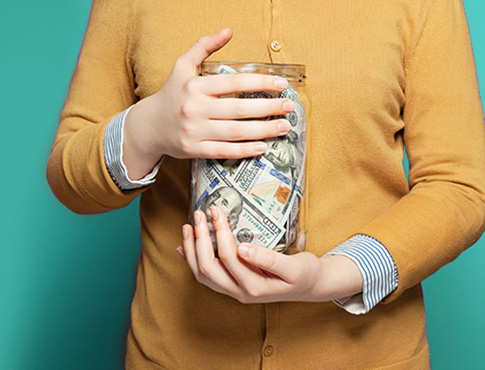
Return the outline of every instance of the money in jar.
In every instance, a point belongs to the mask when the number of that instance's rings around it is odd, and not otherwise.
[[[305,196],[308,125],[310,110],[310,102],[304,91],[306,77],[304,65],[296,64],[243,63],[223,62],[206,62],[200,66],[200,75],[205,76],[227,73],[253,73],[275,75],[286,78],[289,86],[281,92],[258,91],[241,93],[219,97],[252,98],[289,98],[294,102],[295,108],[292,112],[283,116],[290,122],[291,128],[287,135],[265,139],[268,148],[262,155],[240,159],[193,159],[191,175],[191,218],[195,210],[200,210],[206,214],[214,246],[216,248],[215,235],[211,220],[210,207],[217,206],[224,212],[236,243],[251,243],[289,254],[296,253],[304,249],[306,228],[306,207]],[[273,115],[257,119],[266,120],[278,118]]]

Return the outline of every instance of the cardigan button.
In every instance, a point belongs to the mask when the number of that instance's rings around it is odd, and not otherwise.
[[[263,351],[264,356],[268,357],[271,356],[274,351],[274,347],[270,345],[269,345],[265,347]]]
[[[273,40],[270,45],[271,50],[275,52],[279,52],[281,50],[282,46],[277,40]]]

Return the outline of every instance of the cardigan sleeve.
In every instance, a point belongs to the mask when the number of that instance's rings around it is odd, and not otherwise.
[[[403,109],[404,129],[404,141],[410,165],[409,174],[410,191],[392,208],[362,228],[358,233],[369,235],[384,244],[395,261],[399,276],[399,287],[385,299],[384,303],[393,301],[405,290],[419,283],[441,267],[454,259],[465,249],[477,241],[484,229],[485,209],[485,160],[484,119],[480,100],[473,56],[464,9],[461,0],[435,0],[430,2],[422,18],[422,27],[416,25],[415,42],[405,61],[406,75],[405,95],[406,101]]]
[[[61,202],[76,213],[97,213],[122,207],[128,204],[145,188],[124,192],[119,189],[108,173],[104,162],[103,143],[105,128],[112,118],[137,101],[134,77],[130,64],[129,49],[133,2],[126,0],[94,0],[84,41],[69,89],[69,93],[61,114],[58,128],[47,167],[47,178],[52,191]]]

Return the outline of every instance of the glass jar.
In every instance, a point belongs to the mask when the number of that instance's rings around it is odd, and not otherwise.
[[[192,159],[191,196],[191,221],[193,225],[193,211],[200,209],[206,214],[214,246],[216,246],[215,235],[211,222],[210,207],[216,205],[222,209],[227,218],[236,243],[252,243],[281,252],[292,254],[304,250],[306,227],[306,204],[304,200],[306,174],[308,123],[310,108],[310,102],[304,91],[305,83],[305,66],[296,64],[245,63],[222,62],[204,62],[200,68],[200,76],[206,76],[227,73],[254,73],[281,76],[288,80],[288,88],[281,92],[260,91],[239,93],[220,97],[253,98],[290,98],[295,104],[294,111],[283,116],[270,116],[256,119],[268,120],[284,117],[290,122],[291,130],[284,136],[266,139],[267,148],[265,153],[259,156],[234,160]]]

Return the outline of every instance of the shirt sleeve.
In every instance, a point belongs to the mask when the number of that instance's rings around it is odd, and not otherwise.
[[[359,294],[334,301],[336,304],[350,313],[358,315],[367,313],[393,291],[398,287],[398,276],[397,269],[392,257],[384,246],[378,241],[366,235],[356,235],[327,253],[327,255],[342,255],[346,256],[355,262],[361,272],[363,279],[363,291]]]
[[[355,232],[370,236],[386,246],[396,265],[399,276],[399,285],[382,303],[391,303],[407,289],[418,284],[446,264],[453,260],[480,237],[485,227],[485,144],[484,121],[468,27],[462,0],[431,0],[422,3],[419,14],[407,31],[407,43],[404,57],[405,77],[405,102],[402,113],[404,124],[403,136],[409,163],[409,192],[392,207]]]
[[[133,16],[133,2],[128,0],[93,0],[88,26],[75,70],[71,82],[68,95],[61,114],[58,128],[47,167],[47,178],[54,195],[66,206],[76,213],[97,213],[124,207],[149,186],[123,192],[112,179],[105,165],[104,146],[105,129],[111,119],[128,108],[139,100],[135,93],[135,79],[132,63],[131,39]]]
[[[152,171],[143,178],[139,180],[132,180],[129,178],[127,169],[123,161],[123,130],[125,118],[127,114],[133,106],[112,118],[106,127],[104,135],[104,158],[107,169],[110,175],[113,180],[121,190],[128,190],[137,189],[151,184],[155,182],[155,177],[157,174],[161,165],[163,158],[159,161]]]

